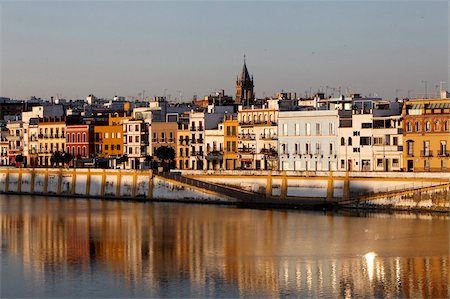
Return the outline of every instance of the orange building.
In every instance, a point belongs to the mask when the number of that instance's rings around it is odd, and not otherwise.
[[[232,170],[237,169],[239,156],[238,151],[238,121],[237,116],[233,115],[228,116],[224,115],[224,150],[225,170]]]
[[[403,149],[404,165],[407,171],[415,171],[413,172],[427,171],[446,172],[450,171],[450,152],[449,148],[450,140],[450,99],[420,99],[418,100],[406,100],[403,107]]]
[[[117,114],[109,115],[107,125],[96,125],[94,128],[94,134],[95,150],[96,156],[106,157],[105,158],[113,156],[123,156],[123,128],[122,124],[123,120],[131,118],[126,116],[120,116]]]

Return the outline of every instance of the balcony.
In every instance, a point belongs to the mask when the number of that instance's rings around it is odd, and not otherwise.
[[[438,156],[441,157],[450,157],[450,150],[448,150],[442,149],[438,151]]]
[[[254,140],[256,139],[255,134],[238,134],[238,138],[242,140]]]
[[[421,157],[432,157],[433,155],[432,151],[430,150],[422,150],[421,153]]]
[[[260,153],[266,155],[272,156],[273,155],[278,155],[278,153],[276,149],[272,148],[268,149],[264,148],[262,149],[261,149]]]
[[[203,143],[204,140],[202,139],[197,139],[197,143]]]
[[[197,131],[204,131],[204,128],[201,126],[200,125],[197,129]]]
[[[270,134],[272,135],[266,134],[261,134],[260,137],[260,139],[265,140],[277,140],[278,138],[276,134]]]
[[[196,127],[194,126],[190,128],[190,131],[196,131]]]
[[[243,148],[238,148],[239,153],[244,153],[245,155],[245,153],[249,154],[253,154],[255,153],[255,149],[254,148],[242,147]]]

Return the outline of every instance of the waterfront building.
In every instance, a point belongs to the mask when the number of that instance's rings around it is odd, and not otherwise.
[[[246,64],[245,57],[244,60],[244,64],[241,73],[241,75],[237,78],[236,83],[236,92],[235,103],[238,104],[249,105],[253,104],[255,99],[254,90],[254,84],[253,77],[254,76],[250,77]]]
[[[39,165],[38,157],[39,153],[39,144],[38,140],[39,130],[39,118],[30,118],[28,123],[24,123],[24,156],[26,156],[29,162],[27,166],[34,167]]]
[[[206,170],[216,170],[223,169],[223,158],[224,136],[224,123],[219,123],[217,129],[209,129],[205,130],[206,160]]]
[[[37,160],[39,166],[50,166],[51,162],[50,160],[53,153],[58,151],[61,152],[65,151],[69,153],[68,147],[65,148],[66,140],[69,141],[69,135],[66,136],[66,125],[65,118],[61,117],[46,117],[38,119],[38,128],[39,132],[38,137],[38,155]],[[74,151],[70,151],[74,158],[79,154],[75,146],[70,148]],[[81,148],[79,155],[84,154]],[[78,134],[73,130],[72,130],[73,134]],[[73,142],[70,144],[75,145]],[[72,142],[72,137],[70,139]],[[67,141],[67,146],[69,144]]]
[[[68,119],[66,129],[66,152],[71,154],[75,159],[82,159],[91,158],[94,154],[94,129],[92,124],[86,123],[81,122],[78,120],[73,121]]]
[[[124,119],[123,122],[123,135],[124,149],[123,153],[129,158],[124,164],[125,169],[140,169],[144,168],[145,164],[145,158],[148,154],[149,140],[148,133],[149,135],[149,124],[142,119]]]
[[[189,114],[190,145],[191,150],[190,153],[190,161],[191,169],[202,170],[206,168],[205,143],[204,136],[205,138],[205,130],[217,129],[220,122],[222,122],[224,117],[233,113],[234,107],[232,106],[217,106],[211,105],[206,108],[199,109],[195,111],[193,109]]]
[[[0,127],[0,166],[10,165],[9,164],[8,151],[9,147],[8,136],[8,129],[5,127]]]
[[[278,146],[279,166],[280,170],[306,170],[323,171],[336,170],[338,151],[338,133],[337,129],[339,122],[338,110],[315,110],[311,107],[310,109],[297,111],[280,111],[278,115]]]
[[[189,160],[190,155],[189,154],[189,137],[190,135],[189,124],[184,122],[178,122],[178,128],[176,134],[177,145],[176,148],[176,167],[179,169],[190,169]]]
[[[20,120],[16,120],[14,121],[9,121],[6,126],[8,130],[8,138],[7,136],[8,144],[8,153],[9,165],[16,165],[16,156],[24,154],[23,149],[23,143],[24,145],[23,137],[24,133],[23,122]],[[27,157],[23,157],[23,161],[22,164],[27,165]]]
[[[358,97],[352,99],[351,110],[340,110],[339,141],[339,160],[338,169],[342,171],[346,170],[351,171],[400,171],[402,167],[402,134],[401,109],[399,102],[384,101],[380,99]]]
[[[238,152],[238,143],[239,141],[238,136],[238,132],[239,122],[236,114],[231,114],[229,115],[225,115],[223,123],[224,127],[224,151],[223,158],[225,162],[225,170],[234,170],[238,168],[239,153]]]
[[[238,112],[239,130],[238,128],[239,147],[238,145],[240,169],[256,169],[258,170],[277,169],[277,157],[276,153],[277,143],[277,138],[278,100],[268,100],[266,103],[258,107],[253,106],[247,107],[240,106]]]
[[[423,99],[405,100],[402,112],[403,120],[403,134],[404,166],[407,171],[431,171],[448,172],[450,168],[450,152],[449,148],[450,140],[450,98],[445,99]]]
[[[156,158],[155,153],[158,148],[163,146],[173,148],[176,156],[177,144],[177,139],[176,139],[178,127],[178,122],[153,122],[149,128],[149,136],[152,136],[151,143],[151,147],[149,153],[150,157],[152,155],[154,160],[158,161],[157,156]],[[171,165],[174,167],[175,167],[175,165]]]
[[[130,118],[125,115],[121,116],[116,113],[114,114],[109,114],[107,124],[96,124],[94,127],[94,134],[95,152],[96,156],[108,158],[113,157],[119,157],[123,155],[123,121]]]

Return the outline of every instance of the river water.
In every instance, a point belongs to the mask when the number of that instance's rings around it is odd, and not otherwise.
[[[0,195],[1,251],[1,297],[56,297],[60,298],[151,297],[303,297],[449,297],[449,215],[382,214],[364,214],[244,209],[234,207],[169,203],[145,203]]]

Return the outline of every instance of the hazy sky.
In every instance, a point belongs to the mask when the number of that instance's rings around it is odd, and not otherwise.
[[[424,93],[426,80],[429,94],[435,92],[439,81],[449,81],[449,7],[447,1],[403,1],[399,2],[383,1],[355,2],[343,1],[317,2],[295,1],[252,2],[236,1],[211,2],[105,1],[55,1],[49,2],[1,1],[1,95],[15,98],[46,97],[59,94],[67,98],[82,98],[91,93],[101,97],[111,97],[115,94],[126,96],[137,96],[143,89],[148,96],[169,94],[189,99],[195,94],[201,97],[214,91],[224,89],[226,93],[234,96],[235,77],[240,73],[245,53],[249,72],[254,76],[256,97],[270,96],[281,90],[296,92],[303,95],[312,88],[314,92],[322,86],[341,87],[343,94],[347,87],[364,95],[375,94],[387,98],[398,96],[403,97],[411,90],[411,96]]]

